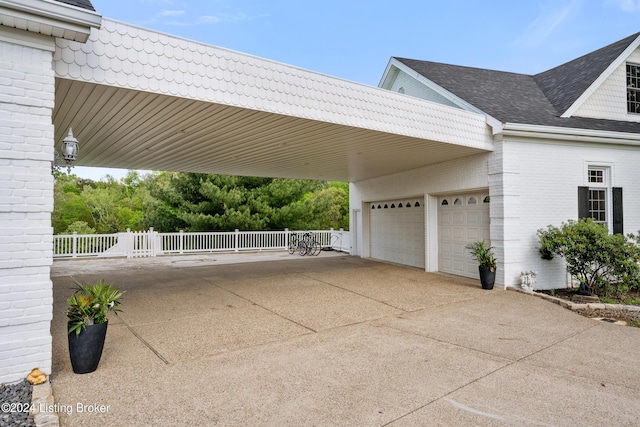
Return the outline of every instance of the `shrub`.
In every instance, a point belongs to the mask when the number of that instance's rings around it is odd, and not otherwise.
[[[618,297],[624,296],[628,292],[629,288],[637,286],[640,275],[640,247],[633,242],[640,237],[631,235],[627,237],[620,234],[610,235],[606,226],[597,223],[590,219],[570,220],[558,227],[550,226],[545,229],[540,229],[537,234],[540,240],[540,254],[545,259],[551,259],[555,254],[565,259],[569,273],[580,283],[580,292],[586,294],[593,294],[606,297],[613,292]]]

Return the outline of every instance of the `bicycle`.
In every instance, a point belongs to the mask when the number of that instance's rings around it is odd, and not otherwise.
[[[308,255],[313,256],[318,256],[322,248],[320,244],[315,240],[315,236],[310,232],[305,232],[301,237],[296,233],[291,233],[289,241],[289,245],[288,250],[290,254],[298,253],[302,256]]]

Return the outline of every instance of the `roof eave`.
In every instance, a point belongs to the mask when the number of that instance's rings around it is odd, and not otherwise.
[[[542,139],[579,142],[601,143],[623,145],[640,146],[640,134],[627,132],[595,130],[580,128],[573,128],[527,124],[515,123],[505,123],[502,132],[503,136],[515,136]]]
[[[414,78],[422,84],[450,101],[464,110],[484,115],[487,123],[492,129],[493,135],[501,133],[503,123],[499,120],[478,108],[472,104],[461,98],[434,82],[400,61],[392,57],[389,62],[378,86],[388,90],[391,84],[391,79],[395,77],[392,72],[394,68],[401,71]]]
[[[101,28],[102,16],[96,12],[51,0],[0,0],[0,25],[33,32],[83,43],[87,41],[92,28]]]

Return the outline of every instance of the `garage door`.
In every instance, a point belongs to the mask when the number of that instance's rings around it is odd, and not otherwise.
[[[439,240],[438,244],[439,270],[447,273],[474,278],[478,278],[478,264],[471,257],[465,246],[475,241],[484,240],[488,243],[490,237],[489,204],[490,200],[487,194],[478,193],[447,196],[439,198],[438,209],[438,220]]]
[[[377,259],[421,268],[425,268],[425,244],[424,199],[403,199],[376,202],[370,204],[370,241],[371,257]]]

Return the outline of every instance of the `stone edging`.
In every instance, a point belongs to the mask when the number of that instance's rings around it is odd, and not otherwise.
[[[59,427],[59,419],[58,415],[55,411],[55,403],[50,382],[48,381],[38,385],[33,385],[32,392],[32,413],[34,417],[34,421],[37,427]],[[50,412],[46,409],[52,408],[54,409]]]
[[[510,287],[506,289],[534,296],[550,301],[563,307],[571,310],[576,311],[584,309],[601,310],[607,309],[608,310],[626,311],[635,312],[640,312],[640,306],[603,303],[577,303],[564,299],[533,291],[525,291],[525,290],[513,287]]]

